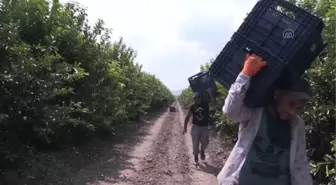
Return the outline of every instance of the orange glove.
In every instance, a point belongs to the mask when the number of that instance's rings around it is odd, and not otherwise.
[[[247,75],[251,77],[255,76],[263,67],[267,66],[267,62],[265,61],[260,57],[254,54],[251,55],[247,54],[245,60],[244,66],[242,72]]]

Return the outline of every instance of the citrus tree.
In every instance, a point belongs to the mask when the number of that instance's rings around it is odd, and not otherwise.
[[[115,42],[111,42],[111,30],[105,27],[103,20],[99,20],[92,27],[88,22],[86,10],[76,3],[70,3],[62,4],[57,0],[50,1],[46,0],[1,0],[0,5],[0,99],[0,171],[16,167],[22,159],[40,149],[53,148],[63,144],[77,144],[84,143],[95,137],[111,134],[115,128],[131,119],[135,120],[149,111],[156,110],[172,102],[174,98],[168,88],[156,77],[142,71],[141,66],[135,62],[136,52],[121,39]]]

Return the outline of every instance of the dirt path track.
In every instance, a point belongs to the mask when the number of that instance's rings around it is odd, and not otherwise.
[[[173,113],[165,112],[156,122],[151,129],[152,134],[148,136],[146,141],[140,144],[135,149],[133,153],[134,158],[133,163],[136,169],[132,170],[126,170],[121,173],[124,174],[124,180],[121,180],[118,184],[128,185],[135,184],[153,185],[180,184],[189,184],[190,180],[188,157],[185,151],[187,150],[182,137],[181,136],[181,129],[178,123],[178,117]]]
[[[120,143],[105,143],[103,148],[97,155],[98,159],[87,164],[77,170],[68,170],[68,172],[63,178],[56,182],[52,176],[49,180],[53,178],[52,182],[47,183],[48,179],[42,184],[45,185],[124,185],[217,185],[216,176],[220,169],[223,163],[223,154],[217,149],[212,148],[216,142],[212,142],[209,148],[206,152],[206,160],[200,163],[200,166],[195,166],[192,159],[190,128],[187,135],[182,135],[182,127],[184,120],[184,114],[179,104],[176,104],[178,108],[178,112],[172,112],[166,111],[157,117],[146,121],[142,126],[124,136],[128,140],[120,139]],[[222,155],[218,157],[217,152]]]

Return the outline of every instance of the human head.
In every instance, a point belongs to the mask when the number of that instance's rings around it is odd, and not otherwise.
[[[310,88],[309,83],[301,78],[291,78],[291,79],[281,82],[274,94],[274,97],[276,105],[276,109],[279,117],[284,120],[289,120],[296,116],[296,115],[306,104],[306,103],[312,99],[312,93]]]
[[[194,102],[200,104],[201,102],[201,98],[200,93],[196,92],[193,93],[193,98]]]

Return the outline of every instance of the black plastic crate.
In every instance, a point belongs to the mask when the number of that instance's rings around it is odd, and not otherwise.
[[[263,57],[268,63],[267,68],[270,74],[270,78],[274,76],[274,74],[279,74],[288,63],[283,62],[279,60],[279,59],[268,52],[266,52],[261,48],[239,33],[235,33],[227,44],[210,67],[210,72],[212,76],[226,88],[230,88],[231,84],[233,83],[240,72],[242,71],[246,55],[248,53],[247,49],[258,55]]]
[[[325,48],[327,44],[327,43],[323,41],[320,34],[316,34],[311,36],[310,39],[307,39],[303,47],[299,48],[297,52],[295,53],[288,66],[287,66],[289,70],[293,73],[301,75],[302,74],[310,67],[312,63]]]
[[[251,85],[246,95],[245,104],[251,107],[262,105],[267,102],[277,83],[287,76],[291,74],[299,76],[308,68],[318,55],[326,46],[321,37],[321,33],[324,26],[323,22],[317,17],[302,9],[282,0],[261,0],[256,5],[240,27],[218,56],[210,68],[210,72],[220,84],[221,83],[224,87],[229,88],[243,68],[244,60],[247,52],[247,48],[252,52],[264,58],[268,63],[267,67],[251,80]],[[292,12],[292,16],[282,12],[276,7],[280,6],[288,12]]]
[[[191,88],[194,92],[198,92],[200,93],[204,92],[208,89],[210,88],[213,92],[217,91],[217,87],[215,83],[215,81],[212,76],[211,77],[209,72],[200,72],[188,78],[189,83],[190,83]]]
[[[254,7],[237,31],[239,33],[243,35],[262,49],[271,53],[283,62],[287,62],[291,60],[298,51],[300,49],[305,45],[306,41],[312,38],[317,38],[316,35],[320,35],[324,25],[321,19],[298,7],[284,0],[261,0]],[[322,39],[315,41],[321,43],[323,43]]]
[[[245,104],[250,107],[262,105],[266,100],[269,93],[272,89],[273,84],[277,81],[278,77],[286,66],[286,63],[283,63],[273,56],[267,52],[264,52],[262,49],[246,38],[238,33],[235,33],[231,40],[227,44],[220,54],[219,54],[214,62],[210,68],[211,75],[213,75],[217,81],[221,84],[226,88],[229,89],[232,83],[234,82],[238,75],[242,70],[245,58],[247,53],[246,49],[248,48],[256,54],[263,57],[268,62],[268,66],[265,68],[253,78],[252,78],[250,87],[246,95],[246,99]]]
[[[264,50],[254,43],[239,33],[235,33],[232,38],[217,57],[213,64],[211,65],[210,70],[211,75],[228,90],[233,82],[234,82],[238,75],[242,70],[245,58],[248,50],[260,56],[268,62],[268,66],[261,70],[251,81],[250,87],[246,95],[245,104],[250,107],[260,106],[265,104],[271,97],[272,93],[278,82],[285,78],[290,73],[300,76],[310,65],[311,63],[318,54],[317,47],[314,52],[310,52],[309,47],[305,47],[296,54],[292,61],[283,62],[275,56]],[[303,58],[302,53],[307,53]],[[311,43],[305,43],[308,45]],[[321,50],[320,46],[319,50]]]

